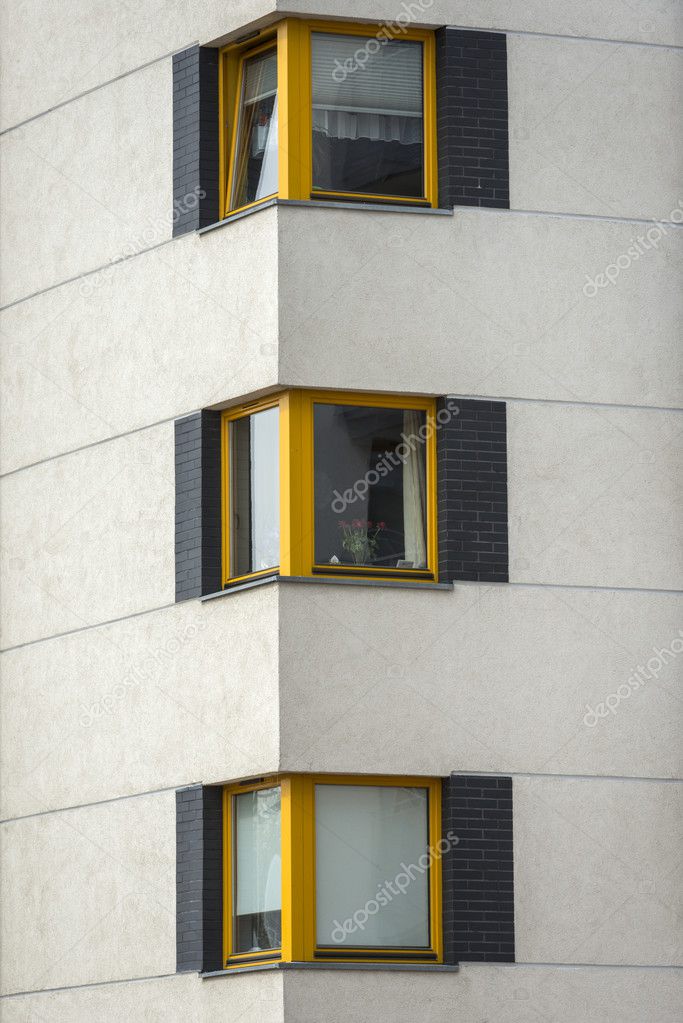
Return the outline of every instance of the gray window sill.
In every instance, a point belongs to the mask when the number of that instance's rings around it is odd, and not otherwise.
[[[291,200],[274,197],[255,206],[229,215],[222,220],[199,229],[197,233],[201,235],[215,230],[235,221],[251,215],[256,214],[265,209],[278,205],[293,207],[305,207],[385,213],[396,213],[447,216],[453,216],[455,210],[402,204],[334,201],[326,200]]]
[[[245,590],[274,583],[281,583],[288,584],[292,583],[312,585],[357,586],[380,588],[413,589],[444,591],[452,591],[455,583],[446,583],[422,582],[417,580],[367,579],[356,577],[343,577],[307,576],[303,577],[281,576],[275,574],[255,579],[246,581],[216,592],[202,596],[198,599],[203,602],[227,596]]]
[[[312,970],[361,971],[451,973],[456,973],[460,970],[458,965],[434,964],[358,963],[289,962],[288,962],[277,962],[253,965],[203,973],[198,974],[204,980],[241,973],[278,969],[283,970]]]

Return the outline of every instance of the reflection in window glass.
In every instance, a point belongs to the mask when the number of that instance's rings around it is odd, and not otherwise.
[[[422,43],[404,40],[385,40],[332,33],[312,33],[313,189],[419,198],[424,195],[423,174],[423,95]]]
[[[421,411],[315,403],[314,409],[315,564],[372,567],[379,569],[427,569],[426,482],[426,414]]]
[[[231,478],[230,483],[230,535],[231,539],[230,572],[233,578],[279,565],[279,409],[275,407],[235,420],[229,424]]]
[[[319,946],[402,948],[423,948],[429,945],[428,793],[425,789],[376,786],[325,785],[316,785],[315,796],[316,872],[316,939]]]
[[[278,123],[277,100],[277,52],[273,49],[244,60],[233,174],[231,209],[235,209],[278,192]]]
[[[235,796],[233,802],[234,847],[233,852],[234,877],[233,954],[281,948],[281,875],[280,788],[276,787],[247,792]]]

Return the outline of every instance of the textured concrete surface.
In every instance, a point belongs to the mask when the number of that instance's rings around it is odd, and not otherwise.
[[[13,821],[2,826],[3,946],[2,993],[57,987],[174,972],[175,966],[175,793],[166,792]]]
[[[3,480],[0,516],[4,538],[2,568],[4,599],[3,648],[172,603],[174,599],[174,460],[173,423],[167,423],[39,464]]]
[[[285,383],[321,386],[662,406],[675,406],[681,403],[680,321],[683,303],[677,283],[681,270],[683,230],[671,227],[636,258],[627,256],[632,240],[646,228],[628,223],[457,209],[453,218],[323,209],[283,208],[279,213],[280,380]]]
[[[516,957],[517,961],[633,965],[682,965],[679,925],[681,902],[679,879],[680,848],[683,837],[681,785],[663,782],[604,779],[567,779],[527,777],[514,779],[515,915]]]
[[[680,134],[669,130],[677,116],[678,98],[683,90],[683,55],[675,49],[646,47],[512,35],[508,41],[508,57],[511,208],[669,220],[682,217],[680,171],[683,155]]]
[[[282,766],[283,770],[435,774],[476,771],[679,777],[681,765],[679,745],[680,712],[676,694],[682,658],[670,652],[673,639],[680,648],[680,600],[660,594],[461,584],[451,593],[289,585],[280,589],[280,689]],[[596,721],[591,711],[608,700],[610,710]],[[635,688],[627,686],[640,664],[645,670]],[[652,649],[669,649],[658,662]]]
[[[277,382],[277,209],[270,209],[200,237],[192,235],[36,297],[6,310],[0,319],[3,385],[12,396],[2,412],[2,467],[5,472],[105,438],[240,396]]]
[[[681,413],[631,409],[588,409],[555,405],[510,405],[508,412],[509,536],[511,556],[510,577],[513,581],[683,590],[683,548],[679,526],[683,518],[683,482],[678,451],[683,424]]]
[[[1,196],[4,224],[1,252],[3,267],[2,304],[6,304],[169,238],[172,225],[172,86],[169,62],[160,63],[118,81],[6,134],[0,141]]]
[[[207,783],[277,771],[279,751],[277,631],[277,587],[263,587],[240,595],[203,604],[193,601],[109,625],[16,649],[3,655],[0,700],[4,729],[2,769],[2,818],[201,781]]]

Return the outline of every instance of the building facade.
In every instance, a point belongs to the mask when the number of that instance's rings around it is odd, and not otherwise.
[[[131,5],[75,0],[67,10],[33,1],[5,5],[2,107],[2,721],[2,1015],[7,1022],[241,1019],[245,1023],[415,1023],[419,1021],[673,1023],[680,1010],[680,710],[681,622],[680,331],[681,152],[677,124],[683,20],[676,3],[615,3],[279,0]]]

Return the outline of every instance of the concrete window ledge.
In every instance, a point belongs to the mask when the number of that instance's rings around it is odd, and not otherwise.
[[[371,212],[415,214],[445,216],[454,216],[454,210],[450,208],[438,208],[406,205],[398,203],[384,203],[350,202],[322,200],[299,200],[281,199],[274,197],[251,208],[230,214],[223,219],[199,229],[197,233],[201,235],[224,226],[232,222],[257,213],[270,207],[279,205],[293,207],[325,208],[339,210],[347,210]]]
[[[312,585],[355,586],[386,588],[450,591],[454,590],[454,583],[450,582],[446,583],[422,582],[415,580],[371,579],[348,577],[335,578],[322,576],[306,576],[302,577],[288,576],[280,576],[275,574],[260,578],[246,581],[213,593],[201,596],[199,600],[203,602],[230,595],[240,591],[274,583],[287,584],[291,583]]]
[[[290,962],[274,962],[233,968],[224,970],[201,973],[198,975],[205,980],[235,974],[276,969],[283,970],[314,970],[359,971],[417,972],[435,973],[437,972],[456,973],[460,970],[458,965],[432,964],[361,963]]]

